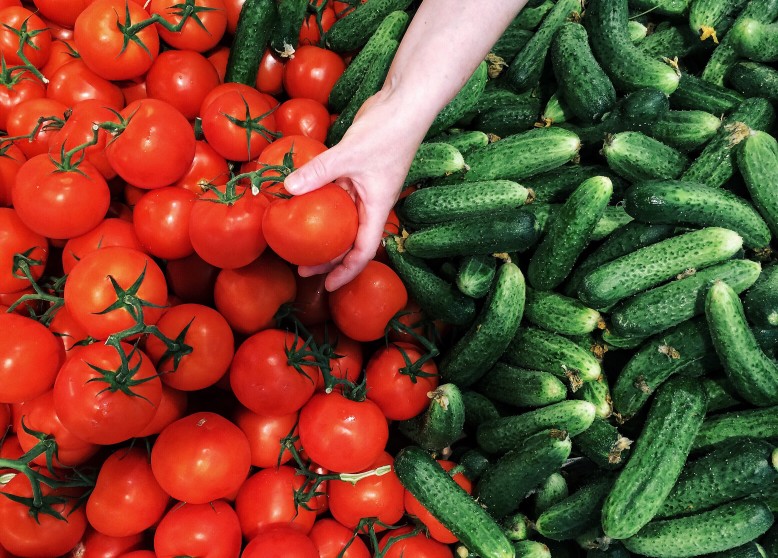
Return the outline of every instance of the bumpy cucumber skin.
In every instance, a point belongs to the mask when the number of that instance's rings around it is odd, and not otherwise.
[[[700,429],[693,445],[693,451],[706,451],[719,444],[741,438],[751,438],[766,439],[778,437],[778,406],[721,413],[707,418]]]
[[[458,93],[436,116],[427,132],[426,137],[431,137],[439,134],[453,125],[465,114],[474,107],[480,96],[483,92],[488,79],[487,66],[486,62],[481,62]]]
[[[753,286],[747,290],[743,299],[744,311],[750,323],[762,328],[772,328],[778,326],[778,265],[772,264],[765,268]]]
[[[663,29],[657,29],[636,45],[637,49],[641,52],[653,58],[661,60],[662,58],[672,59],[676,57],[682,58],[702,49],[704,46],[694,32],[681,25],[669,26]]]
[[[685,15],[689,7],[691,0],[630,0],[630,8],[642,11],[649,10],[658,14],[673,16],[680,16]]]
[[[535,196],[535,203],[549,203],[564,202],[570,194],[584,181],[595,176],[605,176],[612,180],[614,188],[614,194],[620,194],[623,190],[625,185],[623,180],[611,172],[606,166],[598,165],[568,165],[534,176],[523,181],[522,184],[533,191]]]
[[[470,125],[472,129],[499,137],[504,137],[530,130],[540,117],[541,105],[539,97],[531,91],[526,93],[518,95],[512,93],[502,104],[478,111]]]
[[[459,389],[455,384],[442,384],[428,394],[430,401],[427,411],[412,419],[399,422],[398,427],[401,432],[415,443],[425,449],[433,451],[440,451],[461,437],[464,428],[465,418],[465,404]]]
[[[527,293],[524,316],[527,321],[537,326],[557,334],[571,336],[584,335],[597,329],[602,322],[602,318],[599,312],[582,304],[577,299],[565,296],[552,291],[542,291],[528,288]]]
[[[465,161],[463,155],[454,147],[444,142],[424,142],[419,146],[412,162],[405,180],[405,184],[414,184],[425,179],[441,177],[461,171],[465,168]]]
[[[587,430],[575,437],[574,448],[594,463],[598,468],[609,470],[615,470],[623,467],[629,456],[629,451],[632,441],[622,435],[615,426],[603,419],[595,419]]]
[[[701,110],[670,110],[662,117],[654,122],[651,128],[644,131],[652,137],[670,146],[685,152],[700,148],[713,138],[721,125],[721,119],[715,115]]]
[[[527,272],[529,282],[536,288],[542,290],[550,290],[562,283],[573,267],[576,260],[589,242],[593,231],[610,200],[613,191],[612,182],[606,177],[594,177],[583,182],[570,196],[560,209],[530,260]]]
[[[270,40],[270,47],[280,56],[286,58],[292,56],[299,39],[300,31],[307,13],[308,2],[305,0],[293,0],[277,4],[278,17],[274,24]]]
[[[778,71],[770,66],[754,62],[742,61],[734,65],[727,75],[727,80],[734,89],[747,96],[752,97],[756,96],[765,98],[772,102],[778,101]]]
[[[465,429],[475,429],[482,423],[487,421],[496,419],[500,417],[500,413],[490,399],[482,394],[472,390],[467,389],[461,391],[462,397],[465,407]]]
[[[722,39],[724,34],[720,32],[722,24],[727,20],[735,17],[738,13],[749,0],[692,0],[690,7],[688,20],[690,28],[697,34],[701,34],[704,27],[712,28],[718,32],[718,40]]]
[[[265,47],[270,38],[277,15],[276,3],[272,0],[246,0],[241,10],[245,9],[245,16],[239,19],[233,40],[234,48],[230,48],[224,79],[224,83],[240,83],[254,87],[256,83],[256,78]]]
[[[747,439],[720,447],[700,458],[686,464],[677,482],[657,513],[656,518],[667,518],[701,512],[755,493],[772,484],[778,477],[778,473],[771,461],[774,446],[764,441]]]
[[[720,552],[710,555],[710,558],[767,558],[774,554],[767,554],[762,546],[755,542],[750,542],[730,550]]]
[[[605,207],[601,217],[597,222],[592,232],[591,237],[591,241],[598,241],[602,240],[620,228],[624,226],[633,220],[631,216],[627,214],[622,205],[610,205]]]
[[[486,296],[493,281],[494,276],[496,272],[496,258],[490,255],[477,255],[464,257],[459,265],[456,278],[456,285],[462,293],[476,299]]]
[[[604,144],[602,151],[611,169],[630,182],[636,182],[655,179],[668,179],[677,178],[684,170],[688,162],[687,157],[676,149],[665,144],[640,132],[622,132],[609,137]]]
[[[743,142],[737,154],[737,166],[745,182],[753,203],[767,223],[774,235],[778,235],[778,194],[773,186],[778,180],[778,141],[771,135],[765,132],[753,131]]]
[[[773,515],[764,503],[742,500],[717,507],[713,510],[680,518],[651,522],[636,535],[622,542],[631,552],[654,558],[687,558],[731,549],[753,540],[765,532],[773,524]]]
[[[708,398],[708,413],[715,413],[722,410],[725,410],[742,405],[742,401],[736,397],[730,382],[723,376],[709,378],[705,377],[701,379]]]
[[[467,546],[485,558],[514,558],[515,553],[511,543],[504,534],[501,528],[468,493],[464,491],[428,453],[417,447],[410,446],[399,451],[395,459],[394,469],[401,483],[445,526]]]
[[[487,452],[496,454],[503,453],[517,447],[528,437],[541,431],[553,428],[567,432],[570,437],[574,437],[587,429],[595,419],[595,406],[586,401],[567,400],[516,415],[503,417],[481,424],[477,431],[476,438],[479,446]]]
[[[744,96],[738,92],[716,84],[708,82],[690,74],[682,73],[678,88],[670,97],[671,106],[676,109],[693,110],[702,110],[718,116],[730,113],[745,100]]]
[[[778,26],[773,23],[768,23],[750,18],[746,18],[738,21],[731,31],[735,39],[734,47],[740,56],[758,62],[770,63],[778,60],[778,42],[775,37],[778,32]]]
[[[539,486],[535,494],[534,509],[535,516],[538,516],[552,506],[568,497],[569,491],[566,479],[558,472],[554,472]]]
[[[474,385],[475,390],[493,400],[519,407],[540,407],[557,403],[564,400],[567,394],[567,388],[555,375],[546,372],[524,369],[498,362]]]
[[[602,503],[612,487],[614,480],[614,475],[606,474],[597,477],[574,492],[568,497],[552,506],[540,515],[535,522],[535,529],[543,536],[556,541],[570,540],[582,534],[599,523]]]
[[[489,138],[487,134],[479,131],[471,130],[452,129],[447,132],[433,137],[429,141],[444,142],[454,147],[464,155],[474,149],[485,146],[489,143]]]
[[[612,538],[623,539],[633,536],[651,520],[661,506],[680,474],[705,414],[706,396],[700,385],[695,381],[684,378],[676,378],[664,383],[653,402],[643,429],[634,446],[628,461],[620,473],[603,506],[602,525],[605,534]]]
[[[739,394],[747,401],[758,406],[769,406],[778,404],[778,366],[762,351],[748,325],[738,294],[726,283],[719,281],[712,285],[707,293],[705,311],[715,349],[720,358],[728,377]]]
[[[596,380],[585,382],[575,393],[575,398],[580,400],[587,401],[595,406],[595,414],[597,418],[606,419],[611,416],[613,411],[612,400],[608,381],[605,374],[601,374]]]
[[[325,42],[330,49],[339,52],[348,52],[357,50],[365,45],[387,15],[395,11],[403,11],[411,4],[411,0],[378,0],[369,5],[367,3],[358,5],[356,9],[341,19],[335,22],[325,34]]]
[[[525,540],[523,541],[518,541],[514,543],[514,549],[516,553],[516,558],[551,558],[552,555],[551,551],[547,545],[538,541]]]
[[[588,550],[586,554],[586,558],[631,558],[632,555],[624,547],[619,541],[612,541],[607,548],[600,549],[598,548]]]

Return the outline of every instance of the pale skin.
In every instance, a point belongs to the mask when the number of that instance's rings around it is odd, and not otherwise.
[[[358,208],[359,226],[355,243],[346,253],[329,263],[311,267],[302,266],[297,270],[302,277],[326,273],[325,288],[330,292],[349,282],[360,273],[374,256],[380,243],[386,220],[400,193],[414,154],[438,112],[455,96],[527,0],[484,0],[461,2],[446,0],[423,0],[401,42],[382,89],[364,103],[340,142],[292,173],[285,179],[284,186],[293,195],[303,194],[335,181],[352,194]]]

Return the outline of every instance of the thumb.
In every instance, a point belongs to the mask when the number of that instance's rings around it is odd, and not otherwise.
[[[329,183],[340,177],[335,165],[333,163],[333,158],[329,150],[315,157],[287,176],[284,181],[284,187],[291,195],[300,195],[317,189],[324,185]]]

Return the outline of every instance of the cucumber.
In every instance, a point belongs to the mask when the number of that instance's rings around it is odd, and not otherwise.
[[[611,541],[605,549],[601,548],[587,549],[586,558],[629,558],[632,556],[619,541]]]
[[[482,298],[488,294],[491,285],[496,271],[496,258],[489,255],[476,255],[463,257],[459,265],[456,280],[456,285],[462,293],[475,299]]]
[[[476,107],[476,113],[470,125],[472,129],[498,137],[503,137],[523,132],[531,129],[538,120],[541,108],[540,99],[533,91],[521,94],[516,94],[510,91],[495,88],[493,92],[485,91]]]
[[[426,452],[417,447],[410,446],[400,450],[395,458],[394,469],[401,483],[423,506],[464,544],[484,558],[513,558],[515,553],[511,543],[504,534],[498,523],[492,519],[476,501],[450,477],[446,471]]]
[[[754,540],[769,529],[773,522],[773,515],[764,503],[740,500],[742,501],[726,504],[712,510],[680,518],[651,522],[636,535],[622,542],[626,548],[632,552],[650,557],[665,558],[687,558],[731,549]]]
[[[682,176],[683,180],[696,181],[712,187],[719,187],[726,183],[733,175],[735,171],[735,147],[749,136],[751,130],[765,130],[770,128],[775,119],[775,111],[768,100],[760,98],[751,98],[744,101],[726,118],[719,131],[687,169]]]
[[[736,293],[741,293],[750,287],[760,275],[761,267],[759,263],[749,260],[733,260],[706,268],[683,278],[635,295],[616,306],[611,312],[610,321],[612,330],[618,335],[647,336],[657,334],[694,317],[705,313],[705,296],[709,288],[717,281],[724,281],[733,288]]]
[[[705,320],[700,318],[683,323],[675,328],[643,344],[624,366],[617,378],[612,391],[613,407],[623,420],[628,420],[640,411],[651,395],[672,375],[682,373],[685,368],[694,367],[698,363],[708,363],[711,358],[717,360]]]
[[[638,51],[649,57],[660,60],[665,59],[683,58],[702,49],[703,46],[694,32],[682,25],[669,25],[665,28],[656,30],[648,35],[636,45]]]
[[[739,19],[731,31],[734,38],[734,47],[740,56],[758,62],[768,63],[778,61],[778,41],[776,37],[778,33],[778,25],[767,22],[749,18]]]
[[[463,156],[455,147],[443,142],[423,142],[418,148],[405,179],[405,184],[410,185],[426,179],[446,176],[461,171],[465,168],[465,161]]]
[[[670,103],[673,108],[687,110],[702,110],[718,116],[730,113],[744,101],[745,97],[738,92],[717,84],[709,82],[688,73],[682,73],[678,87],[670,97]],[[718,2],[721,0],[713,0]]]
[[[481,62],[474,71],[460,90],[455,96],[436,116],[427,132],[426,137],[431,137],[439,134],[453,125],[464,115],[474,107],[480,96],[483,92],[488,78],[486,62]]]
[[[224,82],[235,83],[240,83],[254,87],[259,67],[265,48],[271,36],[272,30],[278,16],[275,0],[246,0],[241,9],[231,48],[230,49],[225,73]]]
[[[560,402],[566,398],[567,392],[566,386],[554,375],[546,372],[524,369],[498,362],[474,385],[474,389],[491,400],[504,403],[518,407],[540,407]]]
[[[484,506],[487,512],[498,521],[516,510],[529,492],[552,473],[558,470],[571,453],[571,442],[566,433],[558,430],[544,430],[525,439],[519,446],[503,455],[499,460],[489,466],[477,483],[475,490],[479,503]]]
[[[584,305],[576,299],[565,296],[552,291],[541,291],[533,289],[527,289],[524,317],[527,321],[536,326],[558,334],[571,336],[584,335],[597,329],[603,322],[599,312]]]
[[[535,522],[535,528],[542,536],[557,541],[570,540],[583,534],[589,529],[599,524],[602,505],[605,498],[611,489],[614,481],[613,475],[607,474],[598,476],[574,492],[566,498],[555,504],[541,514]]]
[[[574,119],[575,115],[569,107],[566,101],[561,98],[560,92],[558,89],[549,99],[540,117],[541,123],[547,126],[556,123],[562,123]]]
[[[375,0],[368,3],[357,4],[355,9],[344,17],[336,21],[324,35],[324,40],[328,48],[337,52],[350,52],[358,50],[365,45],[387,16],[393,12],[405,10],[411,4],[411,0]]]
[[[454,147],[461,153],[465,155],[474,149],[485,146],[489,143],[489,137],[484,133],[479,131],[473,130],[449,129],[448,131],[434,137],[429,141],[446,143]]]
[[[741,546],[725,551],[712,554],[710,558],[766,558],[771,555],[766,553],[764,548],[756,542],[752,541]]]
[[[483,453],[476,449],[469,449],[459,457],[458,465],[463,469],[464,474],[471,482],[475,482],[478,479],[489,464],[489,460]]]
[[[538,516],[552,506],[568,497],[569,493],[567,482],[565,478],[558,472],[554,472],[538,487],[535,493],[534,504],[534,508],[535,516]]]
[[[586,401],[566,400],[517,415],[501,417],[481,424],[476,433],[477,444],[485,451],[494,454],[504,453],[519,446],[526,438],[543,430],[554,429],[565,431],[571,438],[586,430],[591,424],[595,417],[595,406]]]
[[[501,73],[506,64],[515,57],[522,48],[527,44],[534,34],[533,30],[524,29],[518,26],[510,25],[504,32],[490,50],[490,54],[494,56],[497,63]],[[524,13],[526,9],[518,14]],[[553,5],[550,1],[548,4]]]
[[[399,431],[423,449],[439,451],[447,447],[462,436],[465,422],[465,404],[458,387],[453,384],[443,384],[427,394],[430,399],[430,403],[426,411],[418,416],[398,423]]]
[[[717,44],[724,36],[732,21],[749,0],[693,0],[690,5],[689,16],[689,27],[703,40],[710,38]]]
[[[770,529],[760,540],[761,545],[763,545],[763,549],[765,552],[766,558],[774,557],[778,551],[778,525],[773,525]]]
[[[514,542],[514,549],[516,554],[516,558],[551,558],[552,552],[546,544],[536,541],[527,540],[523,541]]]
[[[467,162],[470,168],[465,174],[464,179],[470,181],[501,179],[520,181],[524,179],[561,166],[576,157],[581,146],[580,140],[576,134],[562,128],[551,127],[547,128],[539,128],[508,136],[470,153]]]
[[[656,14],[674,17],[686,16],[691,0],[630,0],[629,5],[631,9],[642,11],[649,11]]]
[[[613,470],[621,468],[627,461],[632,441],[621,434],[616,427],[604,420],[596,418],[588,429],[577,436],[574,441],[574,449],[582,454],[590,460],[598,467],[602,469]]]
[[[472,430],[476,428],[483,422],[495,419],[500,417],[500,413],[490,399],[482,394],[472,390],[462,390],[461,393],[465,408],[465,429]]]
[[[611,172],[607,167],[600,165],[567,165],[534,176],[522,181],[523,185],[534,192],[534,203],[549,203],[562,202],[584,181],[595,176],[605,176],[612,180],[615,196],[623,190],[624,184],[623,180]]]
[[[462,218],[493,214],[500,211],[520,208],[526,204],[529,192],[524,186],[509,180],[492,180],[488,181],[468,182],[424,188],[415,191],[405,198],[402,208],[403,215],[413,223],[438,223]]]
[[[698,382],[685,378],[674,378],[663,384],[652,404],[642,430],[634,445],[629,459],[617,478],[603,505],[602,516],[602,526],[606,535],[612,538],[623,539],[634,536],[654,517],[679,476],[704,417],[706,403],[705,394]]]
[[[646,87],[658,89],[669,95],[679,86],[679,72],[673,67],[644,53],[629,40],[628,25],[627,0],[590,0],[587,5],[585,21],[589,35],[592,51],[618,90],[625,92],[634,91]]]
[[[545,17],[553,8],[554,2],[550,0],[539,0],[536,6],[532,6],[529,2],[514,19],[508,27],[518,27],[527,30],[535,30],[542,22]]]
[[[705,312],[714,346],[726,373],[737,392],[748,402],[758,406],[769,406],[778,404],[778,365],[767,356],[759,346],[746,321],[742,304],[736,292],[726,282],[718,281],[711,286],[706,297]]]
[[[595,406],[595,416],[601,419],[606,419],[612,415],[613,411],[611,394],[607,378],[603,373],[594,381],[585,382],[574,394],[576,399],[586,401]]]
[[[586,29],[578,23],[570,22],[564,24],[557,32],[551,45],[551,60],[561,96],[572,113],[582,121],[593,122],[612,109],[616,102],[616,93],[612,83],[595,58],[590,49]]]
[[[772,264],[765,268],[752,287],[747,290],[743,299],[744,311],[750,323],[762,328],[772,328],[778,326],[778,265]],[[525,312],[529,306],[529,296]]]
[[[725,377],[702,378],[702,382],[708,398],[708,412],[713,413],[742,405],[742,401],[737,398],[735,392],[730,383]]]
[[[702,147],[714,136],[721,126],[721,119],[710,113],[698,110],[671,110],[654,122],[652,127],[646,131],[647,134],[665,144],[685,152],[691,151]]]
[[[520,541],[527,540],[529,536],[529,532],[531,523],[528,517],[522,513],[518,512],[505,518],[502,523],[504,530],[509,539],[513,541]]]
[[[693,451],[706,451],[725,442],[746,438],[768,439],[778,437],[778,407],[766,407],[768,408],[750,409],[721,413],[707,418],[694,441]]]
[[[561,284],[570,272],[576,260],[589,242],[593,231],[610,200],[613,190],[611,181],[606,177],[594,177],[585,181],[575,190],[561,207],[530,260],[527,273],[528,278],[533,287],[542,290],[551,290]]]
[[[597,222],[591,236],[592,241],[600,241],[604,239],[620,228],[631,222],[633,218],[625,212],[623,205],[612,205],[605,208],[601,217]]]
[[[441,376],[445,381],[455,383],[461,387],[471,386],[495,364],[516,333],[523,313],[525,294],[524,278],[518,266],[512,263],[504,263],[498,268],[491,291],[474,323],[444,356],[439,367]]]
[[[571,15],[582,11],[581,0],[557,0],[553,7],[545,17],[532,37],[511,61],[507,70],[504,74],[504,78],[509,86],[516,91],[524,91],[535,87],[539,81],[547,54],[555,34]]]
[[[291,58],[294,54],[296,48],[298,44],[300,32],[307,13],[308,4],[308,0],[286,0],[288,1],[278,3],[277,8],[278,15],[271,34],[270,41],[270,46],[274,52],[283,58]]]
[[[630,20],[628,24],[628,32],[631,42],[638,43],[645,39],[649,32],[648,26],[636,20]]]
[[[523,367],[552,373],[558,377],[567,379],[574,390],[579,388],[583,382],[596,380],[602,372],[600,364],[596,358],[587,350],[579,346],[573,341],[565,337],[533,327],[521,327],[502,355],[504,361],[515,366]]]
[[[668,179],[677,178],[684,170],[688,163],[687,157],[676,149],[665,144],[640,132],[621,132],[607,138],[603,147],[602,152],[606,159],[609,167],[615,172],[630,182],[637,182],[655,179]]]
[[[647,339],[645,336],[624,336],[618,335],[606,328],[602,333],[602,340],[608,350],[615,349],[636,349],[642,345]]]
[[[584,277],[579,288],[579,298],[585,304],[597,309],[607,308],[620,301],[633,295],[662,283],[690,269],[700,269],[728,259],[740,250],[743,240],[736,232],[716,227],[709,227],[700,230],[689,232],[660,241],[604,264]]]
[[[744,247],[755,249],[765,248],[770,242],[771,236],[769,227],[751,204],[731,192],[688,180],[666,180],[664,181],[649,181],[634,185],[625,194],[625,210],[637,220],[648,223],[698,227],[715,226],[729,229],[739,234],[743,239]]]
[[[778,100],[778,70],[766,65],[754,62],[742,61],[734,65],[727,75],[727,80],[734,89],[749,97],[763,97],[774,103]]]
[[[774,447],[763,440],[750,440],[746,439],[717,448],[700,458],[686,464],[677,482],[657,513],[657,518],[669,518],[706,511],[724,504],[755,493],[773,484],[778,477],[774,453]]]
[[[765,132],[757,131],[752,131],[744,141],[737,155],[737,167],[745,183],[754,205],[765,220],[774,235],[778,234],[778,196],[772,186],[778,178],[778,141],[771,135]]]

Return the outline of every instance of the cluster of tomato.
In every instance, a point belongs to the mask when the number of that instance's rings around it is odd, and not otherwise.
[[[287,60],[265,51],[255,88],[222,81],[242,0],[33,0],[0,0],[0,400],[0,557],[213,557],[358,558],[368,556],[451,556],[452,537],[404,489],[391,468],[393,457],[387,450],[392,422],[421,414],[438,382],[429,335],[414,327],[422,320],[395,272],[378,257],[354,281],[328,295],[321,276],[300,278],[294,266],[327,262],[348,248],[356,235],[357,212],[351,197],[335,184],[299,197],[287,196],[282,177],[323,150],[330,119],[326,97],[348,61],[318,45],[323,31],[350,8],[347,2],[312,3],[294,57]]]

